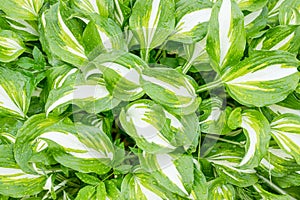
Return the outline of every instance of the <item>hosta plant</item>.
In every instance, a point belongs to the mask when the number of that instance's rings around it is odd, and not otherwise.
[[[0,7],[0,199],[44,200],[48,199],[71,200],[204,200],[300,199],[300,41],[300,0],[295,0],[1,0]]]

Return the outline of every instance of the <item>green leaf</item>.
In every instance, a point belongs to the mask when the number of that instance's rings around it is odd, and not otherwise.
[[[292,197],[286,194],[284,195],[279,195],[271,193],[265,190],[264,190],[262,186],[258,184],[254,184],[256,185],[253,185],[254,189],[261,195],[262,199],[267,200],[271,199],[270,200],[274,199],[279,200],[290,200],[291,198]]]
[[[32,79],[24,75],[19,72],[10,70],[0,66],[0,115],[15,116],[18,118],[25,118],[29,107],[31,95],[33,90],[33,84]]]
[[[91,185],[98,185],[100,184],[100,180],[96,177],[88,174],[78,172],[77,174],[76,172],[76,176],[83,182]]]
[[[300,116],[300,101],[297,97],[295,93],[292,93],[284,100],[276,104],[274,104],[266,107],[268,108],[277,115],[288,113],[294,114]]]
[[[9,62],[15,60],[24,52],[26,47],[25,46],[21,38],[15,33],[11,31],[7,30],[0,30],[0,62]]]
[[[299,62],[294,55],[287,52],[279,51],[255,51],[250,57],[233,66],[223,74],[222,79],[226,86],[230,96],[243,105],[261,107],[279,102],[285,99],[297,86],[300,77],[297,68]]]
[[[195,114],[183,116],[181,117],[168,112],[161,106],[149,100],[140,100],[132,103],[122,110],[119,117],[122,127],[131,137],[133,137],[139,147],[144,150],[150,153],[155,153],[170,152],[176,149],[176,147],[182,147],[186,150],[190,148],[193,150],[197,145],[198,137],[198,126],[197,119]]]
[[[174,17],[175,9],[175,4],[173,0],[137,0],[134,5],[132,9],[132,13],[129,20],[130,28],[135,36],[139,42],[141,50],[141,56],[147,63],[150,50],[162,44],[173,31],[175,24],[175,15]]]
[[[100,55],[90,63],[93,67],[94,66],[99,69],[102,73],[108,90],[112,95],[112,96],[124,101],[132,101],[137,99],[143,96],[144,92],[139,82],[142,70],[148,67],[146,63],[138,57],[133,54],[119,51],[109,53]]]
[[[279,13],[279,23],[282,25],[300,25],[300,13],[299,9],[296,8],[296,6],[291,8],[290,6],[284,6],[280,8]]]
[[[98,174],[105,174],[110,170],[112,161],[114,157],[114,149],[112,144],[107,135],[97,128],[92,127],[80,124],[70,124],[70,122],[62,121],[58,118],[52,117],[45,118],[45,114],[40,114],[32,117],[27,120],[23,127],[19,130],[15,145],[15,158],[18,164],[26,171],[33,171],[29,164],[29,163],[35,153],[36,154],[45,150],[49,150],[56,161],[69,168],[85,173],[94,172]]]
[[[247,35],[247,37],[256,37],[257,34],[260,34],[260,31],[267,26],[268,12],[267,7],[265,7],[258,10],[257,11],[251,12],[244,16],[244,24]]]
[[[87,25],[84,31],[83,36],[83,42],[85,49],[85,51],[88,56],[91,60],[93,59],[101,53],[109,52],[113,50],[122,50],[127,51],[127,47],[121,30],[119,26],[112,19],[108,18],[100,17],[97,15],[92,15],[92,19]]]
[[[234,200],[236,195],[236,193],[234,187],[231,185],[226,183],[223,179],[219,178],[220,179],[216,179],[210,182],[209,183],[209,191],[208,200],[219,200],[223,199],[230,200]]]
[[[245,47],[246,41],[246,36],[244,26],[243,14],[239,8],[236,2],[232,0],[219,0],[213,7],[211,16],[208,28],[207,43],[207,51],[210,56],[213,68],[218,72],[222,72],[226,69],[231,65],[235,64],[242,58]]]
[[[42,174],[29,174],[22,171],[19,166],[15,163],[13,155],[13,149],[8,145],[0,145],[0,194],[7,196],[10,196],[16,198],[21,198],[27,195],[34,195],[39,193],[43,190],[43,186],[46,181],[46,176]]]
[[[0,9],[2,10],[10,17],[22,20],[37,20],[39,12],[42,6],[43,6],[44,0],[3,0],[0,5]]]
[[[95,188],[96,187],[90,186],[86,186],[82,188],[81,188],[76,197],[75,200],[95,200],[95,199],[94,195],[96,191]]]
[[[164,106],[169,110],[177,114],[182,115],[187,115],[193,113],[198,109],[201,99],[197,97],[193,83],[189,77],[184,75],[180,73],[174,69],[166,68],[149,68],[142,71],[141,82],[143,88],[148,96],[155,101]]]
[[[241,10],[254,11],[256,11],[260,9],[266,5],[268,1],[269,0],[237,0],[238,6],[239,6]]]
[[[78,11],[82,12],[86,14],[96,13],[104,17],[108,17],[112,15],[111,13],[113,9],[114,5],[113,1],[109,0],[72,0],[72,3]]]
[[[300,135],[300,116],[293,114],[282,114],[274,119],[271,124],[271,132],[272,136],[279,146],[289,154],[291,154],[296,160],[299,165],[300,162],[300,151],[299,153],[300,145],[300,141],[299,143]]]
[[[193,43],[200,40],[205,36],[207,32],[208,22],[210,18],[211,12],[211,5],[196,1],[179,1],[179,2],[176,6],[176,18],[177,24],[176,22],[175,33],[168,39],[171,40],[186,43]],[[187,7],[191,8],[189,9],[185,8]],[[194,5],[192,6],[189,5]]]
[[[297,54],[299,49],[300,45],[297,41],[300,39],[300,27],[298,26],[294,26],[280,25],[270,29],[260,38],[254,42],[254,49],[257,50],[282,50]]]
[[[76,19],[67,19],[71,16],[71,11],[62,3],[57,3],[43,13],[41,17],[41,34],[45,36],[42,37],[43,41],[44,39],[43,48],[48,50],[46,52],[50,57],[52,53],[58,58],[79,68],[87,64],[87,57],[83,46],[81,41],[80,34],[81,29],[80,25]]]

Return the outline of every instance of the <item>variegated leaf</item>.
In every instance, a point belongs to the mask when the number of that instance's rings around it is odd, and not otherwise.
[[[298,98],[297,97],[295,93],[292,93],[284,100],[276,104],[274,104],[266,107],[268,108],[273,112],[278,115],[287,113],[291,113],[300,116],[300,99]]]
[[[262,29],[266,27],[267,23],[268,16],[268,12],[267,7],[264,7],[260,9],[252,12],[251,12],[244,16],[244,25],[247,35],[248,39],[250,37],[254,37],[259,34]]]
[[[149,154],[143,151],[143,155],[140,158],[142,168],[148,171],[157,181],[161,186],[172,192],[184,197],[192,199],[196,199],[197,196],[206,195],[207,190],[203,187],[203,191],[197,191],[193,190],[194,183],[195,179],[194,174],[194,161],[191,156],[172,154]],[[197,173],[200,173],[203,178],[201,183],[197,183],[200,184],[205,185],[206,183],[204,176],[198,168]]]
[[[33,195],[37,194],[43,190],[43,186],[46,181],[46,176],[42,174],[29,174],[22,171],[18,165],[14,161],[13,150],[10,145],[0,145],[0,194],[16,198],[21,198],[27,195]]]
[[[83,42],[85,49],[85,51],[89,58],[91,60],[98,56],[100,54],[105,52],[109,52],[113,50],[120,50],[127,51],[127,47],[121,30],[120,28],[112,19],[108,18],[100,17],[97,15],[92,15],[93,20],[90,21],[87,25],[84,31],[83,36]]]
[[[74,19],[67,19],[71,16],[71,12],[63,3],[57,3],[43,13],[41,17],[41,28],[42,40],[44,40],[42,43],[45,50],[49,57],[52,57],[52,53],[58,58],[75,66],[79,68],[87,64],[87,57],[83,46],[80,37],[81,28],[79,23]]]
[[[132,101],[137,99],[144,95],[144,91],[140,85],[140,75],[143,69],[148,68],[147,64],[141,59],[133,54],[119,51],[115,51],[110,53],[100,55],[92,61],[91,60],[90,65],[97,67],[103,73],[104,79],[106,83],[108,91],[115,97],[121,100],[126,101]]]
[[[287,52],[279,51],[257,51],[252,53],[250,57],[233,66],[223,74],[222,79],[226,86],[230,96],[243,105],[260,107],[273,104],[284,100],[297,86],[300,77],[297,68],[299,66],[299,62],[294,55]]]
[[[25,118],[29,107],[32,91],[33,93],[33,80],[19,72],[15,71],[2,67],[0,67],[0,114],[3,115],[14,116],[18,118]]]
[[[277,26],[268,30],[262,37],[254,42],[253,46],[255,50],[263,50],[261,49],[268,50],[279,50],[288,51],[292,53],[298,53],[298,49],[300,48],[300,44],[297,42],[300,38],[300,27],[298,26],[290,26],[280,25],[282,26]]]
[[[170,152],[176,149],[176,147],[182,147],[186,150],[190,148],[193,150],[197,146],[197,142],[199,134],[197,120],[196,115],[194,114],[180,117],[170,113],[161,106],[149,100],[141,100],[129,104],[126,108],[121,111],[120,117],[120,121],[122,126],[125,130],[127,134],[134,138],[138,146],[142,149],[146,151],[151,153],[166,152]]]
[[[271,132],[272,136],[279,146],[289,154],[291,154],[296,160],[299,165],[300,161],[300,150],[299,152],[300,146],[300,117],[299,115],[291,114],[282,114],[274,119],[271,124]]]
[[[237,0],[238,6],[239,6],[241,10],[253,11],[257,11],[258,10],[263,8],[261,7],[264,7],[268,2],[268,0]]]
[[[207,31],[208,22],[210,18],[211,12],[211,5],[206,3],[195,1],[179,1],[176,5],[176,21],[177,21],[175,29],[175,33],[171,36],[170,36],[169,40],[172,40],[185,43],[193,43],[202,39],[206,35]]]
[[[0,62],[10,62],[17,59],[25,50],[26,47],[25,46],[21,38],[15,33],[11,31],[7,30],[0,30]]]
[[[46,112],[47,116],[51,111],[56,110],[62,108],[67,105],[72,104],[76,105],[90,113],[97,113],[111,109],[118,105],[121,101],[112,97],[106,87],[106,85],[103,79],[99,79],[98,81],[90,80],[85,81],[79,78],[74,80],[67,85],[56,89],[52,89],[49,94],[45,107]]]
[[[142,86],[146,93],[150,98],[164,106],[169,110],[177,114],[182,115],[182,114],[187,115],[193,113],[198,109],[201,99],[196,95],[193,80],[187,76],[184,75],[173,69],[167,68],[149,68],[142,71],[141,82]]]
[[[238,166],[243,169],[250,169],[258,166],[262,158],[266,155],[269,143],[270,137],[270,126],[266,118],[259,112],[255,110],[246,110],[239,114],[232,114],[239,111],[239,110],[234,110],[228,120],[238,121],[239,125],[238,126],[242,128],[247,140],[245,148],[246,150],[245,154]]]
[[[37,21],[32,21],[19,19],[15,19],[10,17],[5,16],[2,20],[0,18],[1,25],[3,26],[4,24],[1,23],[6,23],[6,26],[8,27],[2,27],[5,29],[8,29],[13,31],[17,33],[21,36],[24,41],[34,41],[38,40],[39,36],[38,27]],[[3,19],[3,22],[2,21]]]
[[[286,153],[284,150],[270,147],[268,150],[268,154],[262,159],[260,164],[259,167],[260,168],[264,171],[265,175],[269,175],[270,174],[274,177],[282,177],[287,175],[291,173],[292,172],[298,171],[300,170],[300,166],[299,166],[291,155]]]
[[[174,14],[175,10],[175,4],[173,0],[137,0],[134,5],[131,16],[129,21],[130,27],[134,35],[140,43],[141,51],[141,56],[147,63],[149,58],[149,51],[154,48],[162,44],[173,31],[175,24],[175,18]]]
[[[219,200],[223,199],[230,200],[234,200],[236,196],[236,193],[234,187],[230,184],[226,183],[226,181],[221,178],[213,180],[210,182],[209,183],[209,191],[208,200]]]
[[[282,7],[279,11],[279,23],[282,25],[300,25],[300,11],[299,7],[300,5],[298,5],[298,10],[296,6],[291,8],[291,7],[286,6]]]
[[[24,20],[37,20],[41,7],[43,6],[44,0],[2,0],[0,5],[0,9],[4,11],[5,12],[7,16],[17,19]]]
[[[278,195],[267,191],[260,185],[259,184],[255,184],[254,186],[253,184],[253,188],[259,193],[263,200],[275,199],[282,200],[288,200],[293,199],[293,200],[295,199],[291,196],[287,194],[278,194]]]
[[[75,7],[77,9],[81,12],[83,12],[87,14],[96,13],[100,15],[100,16],[107,17],[112,16],[112,13],[111,13],[114,8],[114,4],[113,1],[109,0],[72,0],[72,3]]]
[[[213,7],[208,29],[207,44],[207,51],[211,58],[212,66],[217,72],[221,72],[225,70],[228,66],[236,63],[242,58],[245,47],[246,41],[246,36],[244,26],[243,14],[234,0],[219,0]]]
[[[31,159],[36,153],[40,153],[49,148],[49,150],[56,161],[65,166],[83,173],[94,172],[98,174],[105,174],[110,170],[115,154],[114,148],[107,135],[97,128],[80,124],[73,124],[66,119],[64,120],[59,118],[51,117],[45,118],[45,114],[33,115],[29,120],[27,120],[23,127],[19,130],[15,145],[15,159],[24,171],[32,171],[30,164]]]

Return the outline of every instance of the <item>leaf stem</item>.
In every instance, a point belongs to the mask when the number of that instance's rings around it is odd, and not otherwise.
[[[196,92],[199,93],[209,90],[219,87],[222,85],[222,81],[221,80],[218,80],[214,81],[204,85],[202,85],[198,88]]]
[[[208,134],[207,133],[205,137],[207,137],[211,139],[222,141],[228,143],[240,146],[240,147],[244,147],[244,145],[238,142],[236,142],[229,140],[216,136]]]
[[[187,62],[186,62],[182,68],[182,73],[185,74],[188,72],[192,65],[192,63],[193,62],[189,61]]]
[[[149,61],[149,48],[144,48],[146,49],[141,49],[140,51],[141,57],[147,64]]]

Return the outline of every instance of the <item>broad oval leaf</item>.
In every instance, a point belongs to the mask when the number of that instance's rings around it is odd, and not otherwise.
[[[89,58],[91,60],[98,56],[101,53],[109,52],[113,50],[120,50],[127,51],[127,47],[125,41],[123,37],[123,34],[119,26],[112,19],[108,18],[100,17],[97,15],[92,15],[92,19],[87,25],[84,31],[83,36],[83,42],[85,49],[85,51]]]
[[[91,60],[90,65],[94,66],[99,69],[102,73],[108,90],[113,96],[121,100],[126,101],[132,101],[137,99],[143,96],[144,92],[140,84],[140,75],[143,69],[148,67],[146,63],[138,57],[133,54],[119,51],[109,53],[100,55],[92,61]]]
[[[211,16],[208,28],[207,43],[207,51],[211,58],[212,66],[217,72],[221,72],[225,70],[228,66],[236,63],[242,58],[245,47],[246,41],[246,36],[244,26],[243,14],[234,0],[219,0],[213,7]]]
[[[3,195],[12,197],[17,198],[21,198],[27,195],[33,195],[37,194],[42,191],[47,179],[45,175],[41,174],[28,174],[21,170],[19,166],[15,163],[13,155],[13,150],[10,145],[0,145],[0,193]]]
[[[132,9],[132,13],[129,20],[130,28],[140,44],[141,49],[142,57],[147,63],[148,61],[149,51],[154,48],[162,44],[173,31],[175,24],[175,18],[174,14],[175,10],[175,4],[173,0],[137,0],[134,5]]]
[[[251,12],[244,16],[244,25],[247,35],[248,38],[254,37],[259,34],[262,29],[266,27],[268,18],[268,12],[267,7],[265,7],[258,10]]]
[[[256,11],[260,9],[265,6],[268,2],[268,0],[237,0],[238,6],[239,6],[241,10],[254,11]]]
[[[7,16],[18,19],[23,20],[37,20],[39,13],[40,10],[44,3],[44,0],[2,0],[0,5],[0,9],[4,11]]]
[[[164,106],[169,110],[177,114],[182,115],[187,115],[195,112],[199,106],[200,102],[200,98],[197,97],[193,83],[189,77],[184,75],[173,69],[167,68],[151,68],[143,70],[141,78],[141,82],[142,86],[146,93],[150,98]]]
[[[87,57],[84,48],[80,39],[80,24],[74,19],[67,19],[71,16],[71,12],[63,3],[57,3],[43,13],[41,17],[41,24],[40,29],[43,36],[42,39],[44,40],[43,47],[49,55],[54,54],[58,58],[75,66],[79,68],[87,64]]]
[[[33,90],[33,80],[30,78],[19,72],[15,71],[2,67],[0,67],[0,114],[3,115],[14,116],[18,118],[25,118],[27,112],[29,108],[30,101]]]
[[[11,31],[7,30],[0,30],[0,61],[3,62],[10,62],[17,59],[25,50],[26,47],[25,46],[21,38],[15,33]]]
[[[283,6],[285,7],[280,8],[279,13],[279,23],[282,25],[300,25],[300,10],[295,7],[292,8],[288,6]]]
[[[268,108],[277,115],[288,113],[291,113],[300,116],[300,100],[296,95],[295,93],[292,93],[284,100],[276,104],[274,104],[266,107]]]
[[[169,40],[171,40],[186,43],[193,43],[202,39],[206,35],[207,31],[208,24],[211,14],[211,5],[206,3],[195,1],[179,1],[176,5],[176,21],[177,21],[174,34],[170,36]]]
[[[143,155],[140,156],[141,166],[143,169],[147,171],[157,180],[158,184],[165,188],[171,192],[175,193],[183,197],[195,199],[200,196],[204,199],[207,194],[206,180],[200,169],[195,160],[190,156],[178,154],[149,154],[143,151]],[[196,179],[195,174],[198,174]],[[195,190],[196,188],[201,190]]]
[[[258,40],[256,40],[254,47],[255,50],[281,50],[286,51],[297,54],[299,49],[300,45],[297,41],[300,39],[300,27],[298,26],[285,26],[281,25],[270,29]]]
[[[80,124],[72,124],[59,118],[51,117],[45,118],[44,113],[30,117],[26,122],[23,127],[19,130],[15,145],[15,159],[24,171],[33,171],[29,164],[34,154],[41,152],[47,149],[49,150],[56,161],[69,168],[85,173],[94,172],[98,174],[105,174],[110,170],[114,156],[115,155],[113,146],[107,135],[97,128]]]
[[[197,140],[199,135],[197,119],[195,114],[180,117],[170,113],[161,106],[149,100],[140,100],[130,104],[124,109],[121,112],[120,117],[120,121],[122,126],[126,132],[128,134],[135,139],[136,142],[139,147],[144,150],[151,153],[166,152],[170,152],[176,149],[176,147],[182,147],[186,150],[190,148],[193,149],[197,146]]]
[[[228,92],[230,96],[243,105],[261,107],[279,102],[285,99],[297,86],[300,77],[297,68],[299,66],[299,62],[292,53],[280,51],[256,51],[248,58],[233,66],[222,76],[222,80],[225,84]]]
[[[299,115],[291,114],[282,114],[274,119],[271,124],[271,132],[272,136],[279,146],[289,154],[291,154],[296,160],[299,165],[300,161],[300,151],[299,153],[300,145],[300,117]]]

